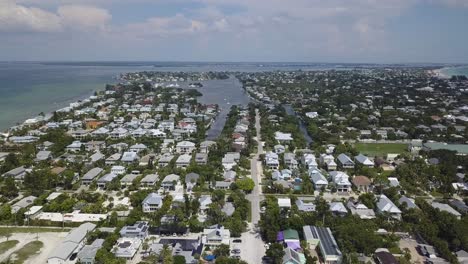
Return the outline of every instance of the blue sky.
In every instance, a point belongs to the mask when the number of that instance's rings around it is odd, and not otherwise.
[[[468,0],[238,0],[0,0],[0,60],[136,60],[159,61],[278,61],[398,63],[417,62],[468,63],[468,36],[466,28],[468,24]]]

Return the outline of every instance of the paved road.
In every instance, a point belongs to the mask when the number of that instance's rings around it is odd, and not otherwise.
[[[259,160],[259,155],[263,153],[263,146],[261,141],[260,128],[260,116],[257,108],[256,110],[255,123],[256,133],[257,147],[257,152],[251,160],[251,176],[255,184],[255,186],[251,194],[250,193],[247,197],[251,203],[252,211],[252,218],[251,222],[255,227],[260,219],[260,201],[262,197],[262,192],[260,184],[261,180],[262,168],[261,162]]]
[[[255,186],[251,194],[247,195],[247,199],[251,202],[252,216],[251,223],[249,223],[249,231],[242,234],[242,245],[236,245],[241,251],[241,258],[249,263],[255,264],[262,263],[261,259],[265,253],[264,243],[261,238],[259,233],[257,231],[257,225],[260,219],[260,202],[263,196],[260,184],[262,172],[262,165],[259,159],[259,155],[263,153],[263,148],[260,135],[260,116],[257,108],[256,111],[255,123],[256,133],[256,138],[258,147],[257,152],[251,159],[251,177],[255,184]]]

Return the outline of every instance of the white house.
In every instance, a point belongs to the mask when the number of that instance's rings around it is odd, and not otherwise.
[[[163,197],[155,193],[151,193],[143,200],[142,205],[142,211],[145,213],[149,213],[154,212],[161,208],[163,203]]]

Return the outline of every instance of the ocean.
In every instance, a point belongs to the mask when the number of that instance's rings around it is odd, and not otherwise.
[[[448,76],[457,75],[464,75],[468,77],[468,66],[462,66],[458,67],[449,67],[443,68],[439,71],[444,75]]]
[[[237,71],[249,72],[280,70],[314,70],[350,67],[348,64],[286,63],[208,63],[186,62],[0,62],[0,132],[29,118],[36,116],[41,112],[48,113],[63,107],[74,101],[86,98],[98,90],[103,90],[106,83],[116,83],[118,74],[126,72],[151,71]],[[224,94],[229,95],[233,103],[246,102],[245,96],[235,81],[229,79],[230,85],[225,85],[221,83],[210,85],[205,89],[202,100],[206,103],[216,103],[227,107]],[[237,96],[230,91],[234,86],[236,90]]]

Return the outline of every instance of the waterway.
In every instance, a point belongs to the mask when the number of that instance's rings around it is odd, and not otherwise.
[[[307,130],[306,126],[302,120],[297,114],[294,110],[291,105],[287,104],[286,103],[283,107],[288,115],[293,116],[295,116],[297,119],[299,124],[299,128],[301,132],[302,132],[307,143],[309,145],[313,142],[312,138],[309,134]]]
[[[246,105],[250,102],[250,98],[243,88],[241,82],[232,75],[229,79],[219,80],[213,80],[201,81],[204,87],[195,88],[203,94],[198,100],[201,104],[218,104],[220,111],[218,115],[207,131],[207,140],[215,140],[221,133],[226,121],[227,116],[230,110],[233,105]],[[188,83],[187,83],[178,83],[180,88],[188,89]]]

